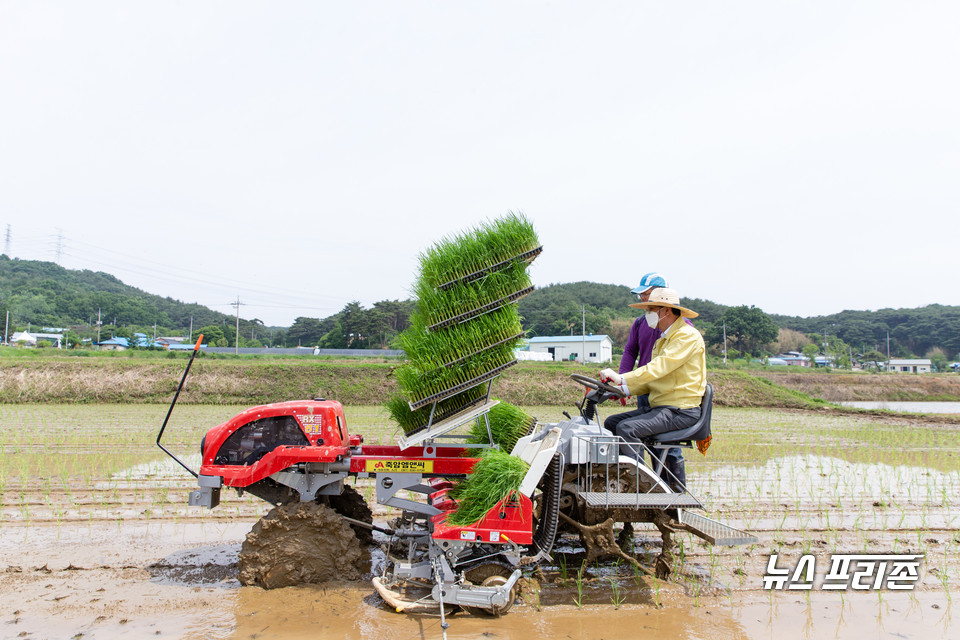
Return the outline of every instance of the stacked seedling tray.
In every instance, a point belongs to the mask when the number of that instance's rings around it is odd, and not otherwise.
[[[411,319],[411,327],[400,336],[400,343],[409,361],[395,371],[401,394],[388,401],[388,410],[404,431],[401,446],[424,440],[423,432],[434,436],[437,427],[453,428],[496,404],[489,398],[491,381],[516,362],[513,351],[524,334],[514,302],[534,290],[527,269],[542,249],[532,225],[523,215],[510,214],[456,237],[439,242],[420,256],[420,275],[414,286],[419,306]]]

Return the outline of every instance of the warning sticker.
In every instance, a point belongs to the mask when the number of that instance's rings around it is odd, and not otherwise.
[[[433,473],[433,461],[419,460],[399,460],[369,459],[365,461],[365,472],[400,472],[423,473]]]

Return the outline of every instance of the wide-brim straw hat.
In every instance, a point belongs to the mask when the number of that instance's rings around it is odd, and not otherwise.
[[[634,308],[642,308],[648,310],[653,307],[668,307],[679,310],[682,317],[689,318],[694,318],[698,317],[698,313],[684,307],[679,304],[679,294],[673,289],[664,287],[662,288],[655,288],[651,293],[649,299],[645,302],[639,302],[628,305]]]

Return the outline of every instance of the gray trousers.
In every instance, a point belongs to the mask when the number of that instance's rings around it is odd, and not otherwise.
[[[700,417],[701,408],[681,409],[674,407],[652,407],[643,404],[639,409],[609,416],[604,422],[604,428],[612,432],[627,442],[637,442],[658,434],[682,430],[694,425]],[[667,483],[673,485],[675,481],[671,474],[681,483],[685,484],[685,466],[680,448],[674,447],[668,450],[665,468],[660,474]],[[643,460],[643,448],[624,445],[622,454]],[[669,469],[670,475],[664,471]]]

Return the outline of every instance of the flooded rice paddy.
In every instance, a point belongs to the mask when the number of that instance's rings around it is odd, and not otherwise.
[[[707,515],[758,535],[759,545],[714,548],[687,534],[678,534],[673,576],[664,582],[636,573],[626,564],[603,563],[584,566],[575,537],[559,541],[553,563],[536,576],[542,589],[528,592],[506,617],[494,620],[458,614],[450,618],[449,638],[825,638],[960,638],[960,616],[954,617],[960,562],[960,425],[888,417],[716,408],[714,414],[714,440],[706,456],[687,452],[690,490],[706,501]],[[155,447],[156,431],[167,409],[160,406],[0,406],[0,638],[441,638],[439,618],[396,614],[379,601],[368,581],[267,591],[238,585],[235,559],[244,535],[267,508],[255,498],[224,491],[220,507],[211,511],[185,506],[192,478]],[[804,554],[815,557],[818,586],[834,553],[922,554],[917,587],[911,591],[764,591],[763,579],[771,552],[779,554],[778,567],[794,566]],[[177,408],[163,441],[192,466],[199,462],[198,442],[204,432],[245,407],[184,407]],[[392,442],[397,434],[378,407],[347,408],[348,425],[371,442]],[[639,524],[633,551],[648,566],[658,552],[659,535]],[[560,421],[563,407],[526,408],[543,421]],[[372,487],[357,485],[372,504]],[[391,514],[374,506],[378,521]]]
[[[846,401],[838,403],[844,406],[855,408],[875,410],[886,410],[896,412],[942,414],[960,414],[960,402],[934,401],[860,401]]]

